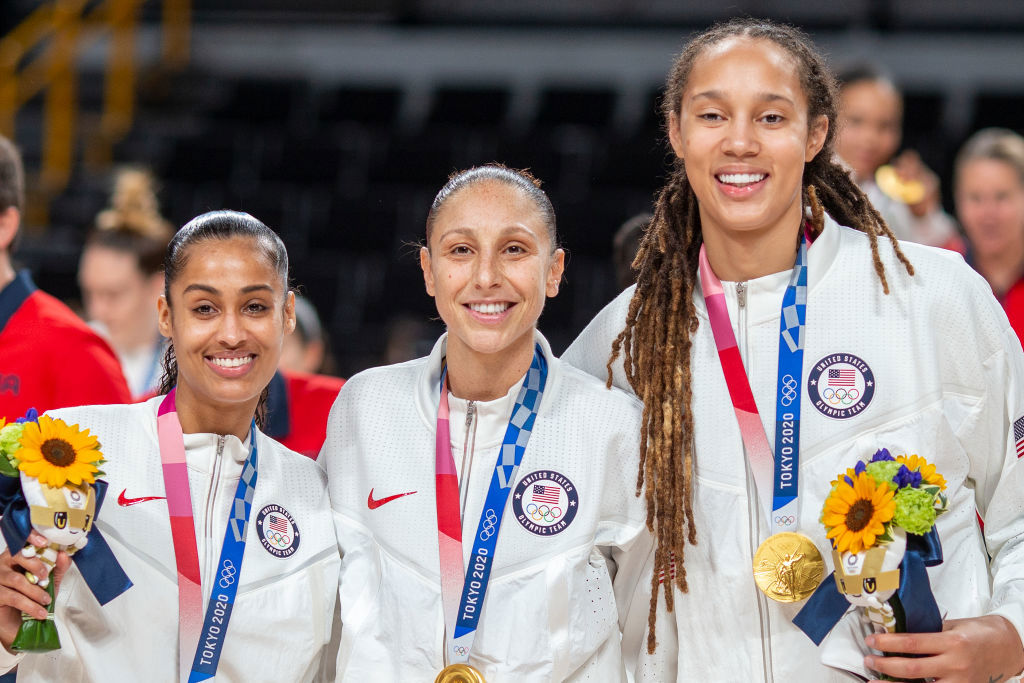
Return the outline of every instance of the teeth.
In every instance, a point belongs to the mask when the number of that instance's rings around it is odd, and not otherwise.
[[[473,311],[484,314],[498,314],[503,312],[509,308],[510,304],[506,301],[501,303],[477,303],[469,304],[469,306]]]
[[[727,184],[739,185],[755,183],[765,179],[765,174],[737,174],[722,174],[717,176],[720,181]]]
[[[212,362],[216,365],[227,368],[235,368],[250,363],[254,357],[251,356],[244,356],[246,357],[232,358],[220,358],[216,357],[212,358]]]

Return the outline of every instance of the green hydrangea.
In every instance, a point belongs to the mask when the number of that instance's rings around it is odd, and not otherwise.
[[[926,490],[907,487],[898,491],[895,497],[896,506],[893,521],[897,525],[909,533],[921,535],[928,533],[934,525],[936,517],[935,502],[935,496]]]
[[[876,461],[866,465],[866,472],[875,480],[876,486],[886,482],[892,489],[897,489],[896,485],[892,480],[903,464],[895,461]]]
[[[24,430],[24,424],[15,423],[4,426],[0,431],[0,475],[11,477],[18,477],[18,471],[17,467],[18,462],[13,456],[14,452],[21,447],[19,441]]]
[[[24,430],[24,423],[13,423],[4,426],[0,431],[0,450],[5,455],[9,457],[17,450],[21,447],[19,442]]]

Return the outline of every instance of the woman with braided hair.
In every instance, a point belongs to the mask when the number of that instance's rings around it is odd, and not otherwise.
[[[1024,429],[1024,354],[988,286],[955,253],[899,242],[832,155],[836,113],[835,81],[808,38],[795,28],[744,18],[713,27],[690,42],[669,73],[662,110],[676,161],[637,256],[638,281],[604,309],[565,354],[564,359],[637,395],[644,403],[638,489],[645,488],[649,526],[657,538],[648,588],[650,600],[633,599],[633,623],[648,616],[647,648],[635,671],[637,680],[798,681],[864,680],[876,674],[947,681],[1006,680],[1024,670],[1024,517],[1019,492],[1024,485],[1024,465],[1016,456]],[[818,647],[791,622],[825,572],[798,563],[829,548],[818,514],[836,474],[880,448],[926,457],[946,476],[950,510],[937,522],[946,561],[927,570],[944,625],[942,633],[870,635],[854,613],[846,614]],[[765,548],[779,559],[769,582],[761,573]],[[800,545],[780,552],[779,539],[800,538]]]

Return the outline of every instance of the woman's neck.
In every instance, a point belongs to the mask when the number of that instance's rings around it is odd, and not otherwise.
[[[708,253],[708,261],[720,281],[743,282],[784,270],[790,270],[797,261],[797,244],[799,225],[781,234],[779,230],[766,231],[712,230],[703,230],[703,241]]]
[[[175,394],[175,408],[179,418],[183,433],[210,433],[222,435],[233,435],[244,442],[248,434],[258,402],[258,397],[244,403],[221,405],[211,405],[200,402],[187,385],[179,384]]]
[[[515,343],[514,347],[495,354],[483,354],[476,352],[459,342],[454,343],[450,334],[447,350],[448,383],[449,389],[453,395],[464,400],[487,401],[499,398],[507,394],[511,387],[517,383],[529,369],[533,358],[533,337],[532,332]]]
[[[983,254],[975,252],[972,256],[974,267],[983,275],[997,295],[1004,295],[1024,274],[1024,242],[1016,242],[1007,248]]]

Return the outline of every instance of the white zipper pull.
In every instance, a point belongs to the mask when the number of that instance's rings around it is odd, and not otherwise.
[[[226,441],[226,435],[218,435],[218,442],[216,454],[218,458],[222,456],[224,449]]]
[[[466,426],[467,430],[472,425],[476,410],[475,401],[471,400],[468,404],[467,409],[466,422]]]
[[[741,308],[745,307],[746,303],[746,299],[747,287],[746,283],[742,282],[736,284],[736,290],[738,302],[738,306]]]

